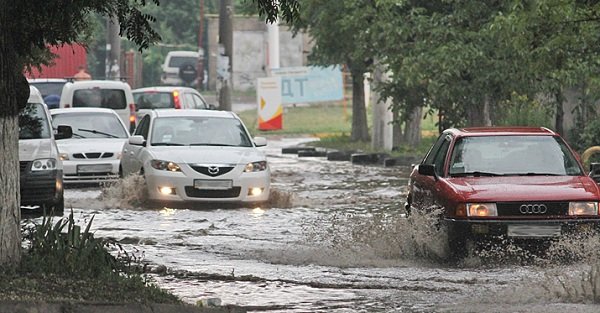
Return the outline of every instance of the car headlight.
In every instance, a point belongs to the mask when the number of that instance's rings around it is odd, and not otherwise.
[[[495,203],[467,203],[467,212],[468,216],[477,217],[479,217],[498,216],[497,209],[497,207]]]
[[[117,152],[116,154],[115,152],[116,158],[116,159],[120,160],[122,157],[122,152]]]
[[[68,153],[60,153],[59,156],[60,160],[64,161],[65,160],[69,160],[69,156]]]
[[[170,161],[158,160],[152,160],[151,159],[150,164],[154,169],[161,170],[176,172],[181,172],[181,170],[180,166],[176,163]]]
[[[568,214],[571,215],[598,215],[598,202],[570,202],[569,205],[569,210]]]
[[[37,171],[56,170],[57,168],[57,160],[55,159],[50,158],[48,159],[38,159],[33,161],[31,167],[31,171]]]
[[[267,162],[265,161],[257,161],[259,162],[254,162],[248,163],[245,167],[244,172],[252,172],[265,171],[267,168]]]

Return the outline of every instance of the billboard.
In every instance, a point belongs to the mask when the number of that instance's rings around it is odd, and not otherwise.
[[[281,91],[283,103],[288,104],[333,101],[342,100],[344,96],[343,93],[343,82],[341,70],[339,66],[320,67],[312,66],[307,67],[291,67],[275,69],[272,70],[272,76],[281,77]]]
[[[281,88],[281,77],[268,77],[266,78],[258,78],[257,87],[258,119],[258,130],[275,130],[282,129],[282,118],[283,110]]]

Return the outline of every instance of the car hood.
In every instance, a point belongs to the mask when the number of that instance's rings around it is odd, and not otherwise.
[[[91,139],[66,139],[58,140],[57,143],[58,148],[61,153],[76,153],[99,152],[121,152],[123,146],[127,139],[123,138],[95,138]]]
[[[48,138],[46,139],[37,139],[19,140],[19,161],[30,161],[35,159],[57,157],[53,142],[53,139]]]
[[[245,147],[218,147],[196,146],[186,146],[182,147],[174,146],[167,146],[165,147],[154,147],[151,152],[154,158],[179,163],[215,165],[222,164],[245,164],[252,162],[260,161],[266,159],[265,154],[255,148]]]
[[[598,187],[592,179],[586,176],[522,176],[516,177],[484,177],[452,178],[448,179],[448,183],[455,191],[463,196],[465,201],[491,201],[498,202],[521,201],[536,201],[540,200],[553,201],[578,200],[596,200],[600,199]]]

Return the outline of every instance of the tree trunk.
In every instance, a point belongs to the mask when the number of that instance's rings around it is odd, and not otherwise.
[[[559,91],[555,94],[556,104],[555,126],[555,131],[561,135],[565,135],[563,132],[563,124],[564,116],[563,99],[562,95]]]
[[[420,144],[422,136],[421,135],[421,122],[423,118],[423,107],[419,106],[418,107],[414,107],[409,116],[409,119],[406,121],[404,134],[405,136],[405,140],[406,144],[412,147],[416,147]]]
[[[219,41],[220,47],[223,47],[224,53],[224,57],[228,60],[227,64],[228,64],[227,72],[222,79],[221,87],[219,91],[219,109],[228,111],[232,110],[232,105],[233,79],[232,75],[233,71],[233,66],[232,62],[233,56],[233,1],[231,0],[220,0],[219,25]],[[204,74],[198,73],[199,76]]]
[[[12,33],[5,23],[0,23],[0,95],[2,95],[0,102],[0,267],[15,265],[20,261],[21,238],[20,219],[19,162],[18,135],[18,119],[19,103],[25,104],[29,93],[29,88],[27,82],[21,73],[23,69],[14,50],[14,42],[11,37]],[[12,17],[8,11],[11,5],[7,0],[0,0],[0,21],[8,21]]]
[[[352,87],[353,91],[352,106],[352,116],[351,139],[353,141],[370,141],[368,130],[367,118],[365,104],[364,81],[364,72],[360,71],[352,71]]]

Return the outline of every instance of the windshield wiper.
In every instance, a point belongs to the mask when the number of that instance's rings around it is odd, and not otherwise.
[[[238,146],[236,145],[227,144],[211,143],[193,143],[189,145],[192,146]]]
[[[158,143],[153,143],[150,145],[155,146],[185,146],[184,144],[176,143],[160,142]]]
[[[78,131],[90,132],[91,133],[103,135],[113,138],[121,138],[112,134],[107,133],[95,130],[85,129],[78,128]]]
[[[494,173],[490,172],[474,171],[472,172],[457,173],[449,174],[453,177],[457,177],[474,176],[474,177],[487,176],[491,177],[494,176],[504,176],[504,174]]]
[[[563,176],[562,174],[552,173],[543,173],[533,172],[530,172],[526,173],[521,173],[507,174],[505,175],[518,176]]]

